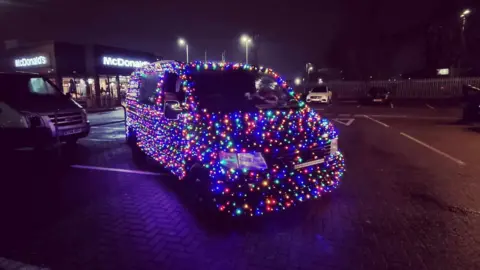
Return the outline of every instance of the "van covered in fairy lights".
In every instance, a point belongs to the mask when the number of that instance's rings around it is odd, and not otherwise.
[[[209,62],[182,63],[175,61],[160,61],[139,68],[132,73],[127,98],[127,138],[132,145],[170,171],[180,179],[196,185],[200,182],[207,187],[217,208],[234,216],[246,215],[252,216],[286,209],[306,200],[318,198],[337,187],[344,173],[344,157],[338,150],[338,134],[331,122],[319,115],[296,96],[293,91],[279,75],[268,68],[241,64]]]

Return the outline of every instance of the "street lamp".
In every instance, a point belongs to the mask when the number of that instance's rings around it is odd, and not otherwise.
[[[246,51],[246,64],[248,64],[248,52],[249,44],[252,43],[252,38],[247,35],[242,35],[240,40],[243,45],[244,45],[246,49],[245,53]]]
[[[471,14],[471,10],[470,9],[466,9],[461,13],[460,17],[462,20],[462,35],[465,29],[466,24],[468,16]]]
[[[180,47],[184,47],[185,45],[186,51],[186,61],[188,64],[189,60],[189,52],[188,45],[185,40],[186,39],[180,38],[178,40],[178,44]]]
[[[465,9],[460,15],[461,21],[462,19],[461,35],[461,39],[462,51],[460,56],[458,60],[458,67],[460,70],[461,66],[461,58],[466,56],[466,45],[465,28],[467,23],[467,19],[470,14],[471,14],[471,10],[469,9]]]
[[[466,9],[462,12],[461,17],[462,18],[468,16],[471,12],[471,10],[470,9]]]
[[[302,81],[301,78],[297,78],[299,77],[295,78],[294,83],[296,86],[300,85]]]

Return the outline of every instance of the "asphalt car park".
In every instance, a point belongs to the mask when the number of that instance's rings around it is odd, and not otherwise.
[[[459,109],[433,110],[427,107],[358,107],[355,103],[317,107],[319,112],[335,122],[340,134],[339,145],[346,158],[347,171],[340,187],[319,200],[307,202],[286,211],[253,218],[231,218],[210,209],[207,204],[191,200],[189,188],[161,169],[151,164],[138,162],[125,142],[122,110],[91,115],[92,133],[75,148],[63,148],[48,154],[23,151],[12,154],[3,164],[1,185],[0,268],[16,269],[23,265],[49,269],[480,269],[480,186],[478,182],[479,134],[475,127],[457,123]]]
[[[454,121],[459,119],[462,114],[462,109],[458,106],[441,106],[437,105],[434,107],[426,103],[420,104],[417,106],[406,106],[401,102],[391,104],[398,104],[391,106],[380,105],[374,106],[366,106],[354,101],[346,101],[338,102],[330,105],[312,104],[308,105],[323,115],[329,118],[342,117],[363,117],[364,115],[368,115],[383,118],[402,118],[445,119]]]

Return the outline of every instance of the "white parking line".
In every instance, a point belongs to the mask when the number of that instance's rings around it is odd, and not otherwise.
[[[453,157],[446,153],[433,147],[405,133],[401,132],[400,134],[409,139],[431,150],[438,154],[443,156],[455,162],[460,165],[465,165],[465,162]]]
[[[71,165],[70,167],[78,169],[94,170],[103,171],[108,171],[126,173],[144,175],[148,175],[161,176],[168,175],[168,173],[159,173],[146,171],[132,170],[115,168],[101,167],[94,166],[80,165]]]
[[[349,117],[352,115],[350,114],[338,114],[339,117]]]
[[[371,117],[382,118],[408,118],[408,116],[406,115],[390,115],[386,114],[386,115],[373,114],[369,114],[368,116]],[[363,117],[367,116],[367,115],[363,114],[355,114],[354,117]]]
[[[458,117],[438,116],[428,116],[400,115],[392,115],[384,114],[386,115],[372,114],[368,114],[368,116],[378,118],[385,118],[404,119],[409,119],[428,120],[458,120]],[[365,115],[363,114],[356,114],[352,116],[355,117],[365,117]]]
[[[426,104],[427,107],[433,110],[434,110],[436,109],[432,106],[428,104]]]
[[[383,126],[388,128],[390,126],[380,121],[370,117],[366,115],[363,115],[365,118],[370,119],[370,120],[379,124]]]

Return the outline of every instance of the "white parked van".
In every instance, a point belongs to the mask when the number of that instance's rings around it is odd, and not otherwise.
[[[23,147],[33,147],[40,148],[54,143],[58,141],[73,144],[80,138],[85,137],[90,133],[90,126],[86,112],[82,107],[68,96],[64,94],[52,83],[46,78],[40,75],[24,73],[0,73],[0,148],[5,149],[13,149]]]

